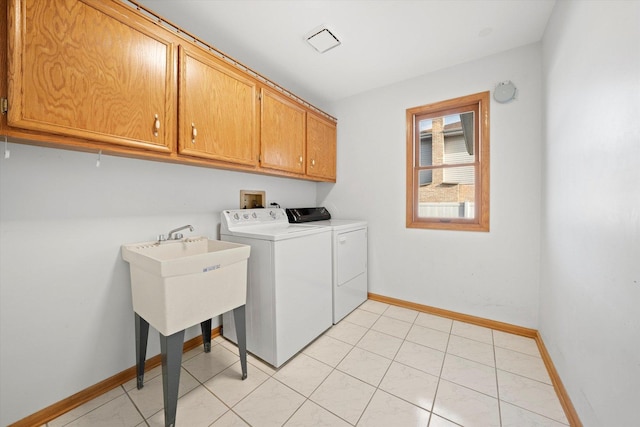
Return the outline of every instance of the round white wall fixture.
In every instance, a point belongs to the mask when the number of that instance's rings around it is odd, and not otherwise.
[[[496,101],[500,103],[507,103],[511,101],[515,98],[517,90],[514,84],[510,81],[506,81],[498,84],[494,90],[493,96]]]

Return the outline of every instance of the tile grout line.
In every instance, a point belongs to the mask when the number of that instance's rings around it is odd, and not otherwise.
[[[329,373],[309,394],[309,396],[304,395],[287,384],[281,381],[277,378],[275,378],[275,375],[278,371],[271,375],[270,377],[279,383],[304,397],[302,404],[284,421],[283,426],[287,424],[291,419],[302,407],[308,401],[326,410],[337,417],[346,422],[343,418],[329,410],[319,405],[310,398],[313,393],[319,388],[336,369],[336,367],[333,367],[309,355],[304,355],[323,364],[330,367],[332,369]],[[300,351],[295,357],[303,353]]]
[[[332,371],[327,377],[332,373],[336,371],[362,382],[375,388],[375,390],[371,397],[365,406],[357,421],[356,420],[356,425],[361,419],[372,400],[375,393],[379,390],[385,393],[388,393],[379,387],[386,374],[389,370],[391,366],[395,361],[395,357],[401,349],[402,343],[391,359],[388,359],[384,356],[382,356],[363,348],[357,346],[358,343],[362,341],[367,332],[372,331],[377,332],[391,337],[398,338],[392,335],[379,331],[372,329],[373,325],[382,317],[383,317],[384,313],[390,306],[387,306],[383,312],[379,313],[370,311],[363,308],[363,310],[369,313],[374,314],[378,316],[375,322],[373,322],[370,327],[366,327],[366,332],[353,344],[349,343],[338,338],[331,337],[344,343],[351,345],[350,351],[337,363],[335,367],[332,367]],[[361,379],[354,376],[347,372],[338,369],[338,365],[356,348],[361,350],[384,358],[391,361],[390,363],[381,379],[376,386],[374,386]],[[349,424],[352,424],[340,416],[334,413],[328,409],[321,406],[321,407]],[[420,407],[399,397],[389,393],[392,396],[404,401],[411,405],[421,409]],[[340,320],[351,324],[365,328],[364,326],[354,323],[350,321],[345,318]],[[326,380],[326,377],[316,388],[314,391],[318,389]],[[391,319],[403,321],[403,320],[394,318],[389,316],[384,316]],[[319,362],[327,364],[317,359],[313,358],[313,356],[307,355],[307,356],[319,361]],[[407,333],[402,341],[403,343],[406,339],[406,335],[408,335],[408,330]],[[411,324],[411,325],[415,325],[415,319]],[[307,400],[310,400],[315,404],[309,397]]]
[[[186,360],[182,361],[181,366],[199,385],[187,392],[182,396],[179,397],[179,399],[192,392],[201,386],[209,393],[222,403],[227,409],[227,410],[214,420],[213,423],[217,422],[222,417],[229,412],[231,412],[241,419],[244,422],[250,425],[247,421],[222,399],[204,384],[214,378],[237,363],[239,362],[236,361],[225,367],[219,372],[203,382],[201,381],[185,367],[182,364],[183,363],[198,356],[194,355]],[[258,367],[254,365],[247,359],[247,369],[249,365],[262,372],[269,377],[274,376],[263,371]],[[228,348],[221,342],[217,342],[215,345],[223,348],[233,353],[236,353]],[[235,406],[254,392],[263,382],[236,403]],[[153,414],[150,418],[156,414]],[[204,353],[202,349],[200,350]],[[212,346],[211,350],[213,350]]]
[[[370,404],[377,391],[379,390],[379,385],[382,380],[381,379],[368,401],[364,407],[355,424],[353,424],[357,426]],[[367,332],[371,331],[372,328],[388,309],[389,307],[388,305],[383,312],[378,314],[378,317],[374,323],[368,328]],[[357,342],[359,342],[363,339],[366,334],[366,332],[361,339]],[[385,376],[389,368],[388,366],[385,372]],[[397,353],[401,347],[401,345],[396,352]],[[353,346],[356,348],[357,344]],[[375,332],[383,333],[379,331]],[[384,374],[383,376],[382,378],[384,378]],[[391,366],[391,364],[388,365]],[[389,334],[384,334],[387,335]],[[392,361],[393,363],[393,358]]]
[[[123,389],[125,394],[138,413],[139,413],[142,418],[144,423],[149,427],[149,423],[147,422],[147,418],[145,418],[144,414],[142,414],[141,410],[129,394],[129,393],[124,387],[124,385],[119,386]],[[152,417],[155,413],[151,415]]]
[[[431,423],[431,420],[434,413],[433,410],[435,407],[436,398],[438,389],[440,384],[440,380],[442,379],[442,374],[447,353],[449,354],[447,351],[449,342],[451,335],[454,335],[463,338],[470,339],[470,340],[486,344],[487,343],[470,338],[454,334],[453,333],[453,327],[454,321],[452,321],[448,332],[447,343],[445,347],[445,351],[442,351],[435,348],[411,341],[408,341],[406,338],[411,329],[410,328],[402,342],[399,348],[396,352],[392,360],[392,363],[397,363],[403,366],[406,366],[415,369],[417,369],[405,364],[401,362],[394,360],[400,350],[405,341],[410,343],[420,345],[433,350],[440,351],[444,354],[442,363],[439,375],[436,377],[438,378],[435,392],[434,393],[431,408],[428,412],[429,412],[429,416],[427,426]],[[421,325],[417,325],[418,326],[426,328],[440,332],[444,332],[444,331],[426,326]],[[390,394],[393,396],[408,403],[421,409],[422,408],[397,396]],[[418,311],[416,316],[411,324],[412,326],[416,325],[415,321],[416,321],[418,316],[420,312]],[[465,386],[457,384],[460,386],[478,392],[475,389]],[[427,373],[427,374],[435,376],[435,375],[429,373],[418,369],[419,371]],[[386,309],[379,315],[383,316]],[[387,309],[392,306],[393,305],[388,305]],[[447,418],[441,417],[444,419],[450,421]],[[452,421],[451,421],[454,424],[459,425]],[[384,332],[380,332],[386,335]],[[468,359],[464,358],[466,360],[472,360]],[[403,320],[401,319],[395,319],[398,320]],[[391,318],[393,317],[387,316]],[[491,397],[493,396],[487,395]],[[493,337],[492,340],[493,343]]]
[[[80,415],[75,418],[70,420],[62,425],[61,427],[67,426],[72,423],[80,419],[110,403],[121,396],[119,395],[107,401],[85,413]],[[140,412],[138,408],[135,404],[131,399],[123,385],[117,386],[122,389],[123,393],[131,402],[136,410],[141,416],[144,422],[145,420],[144,416]],[[46,423],[46,426],[49,426],[50,423],[56,419],[53,419]]]
[[[431,425],[431,422],[434,412],[436,400],[440,384],[442,378],[442,374],[444,367],[444,365],[448,352],[447,352],[453,328],[453,320],[450,326],[448,335],[443,358],[442,363],[438,377],[436,388],[434,393],[430,412],[429,419],[427,426]]]
[[[448,346],[452,328],[453,322],[452,322],[448,332],[447,338],[447,342],[445,346],[445,349],[441,367],[436,386],[435,390],[433,395],[432,402],[430,409],[428,410],[429,414],[427,421],[426,427],[430,426],[433,415],[433,410],[435,406],[437,391],[439,386],[445,359],[446,357],[446,350]],[[414,326],[418,326],[427,328],[433,330],[437,330],[435,329],[420,325],[418,325],[415,323],[419,316],[419,312],[417,312],[416,316],[409,331],[409,333]],[[405,336],[406,339],[402,342],[407,341]],[[432,347],[424,346],[430,348]],[[443,331],[438,331],[441,332]],[[407,335],[408,337],[408,332]],[[408,341],[411,342],[413,341]],[[414,343],[417,344],[419,343]],[[438,349],[433,349],[436,350]],[[395,360],[395,355],[394,358]],[[396,362],[399,363],[401,362]]]
[[[310,346],[319,338],[325,335],[325,333],[335,325],[333,325],[317,338],[306,346],[292,358],[296,357],[300,354],[304,354],[305,356],[310,358],[331,368],[331,370],[323,380],[316,386],[312,392],[310,392],[308,397],[304,395],[287,384],[279,380],[275,375],[283,366],[282,366],[269,376],[284,386],[299,394],[305,398],[302,403],[285,421],[282,425],[284,426],[302,407],[307,401],[309,401],[330,413],[350,425],[351,423],[329,409],[319,405],[311,399],[311,395],[322,386],[332,373],[337,371],[360,381],[363,381],[339,370],[338,370],[337,366],[344,360],[351,351],[356,348],[356,344],[362,339],[362,337],[354,344],[349,343],[337,338],[332,337],[327,335],[328,337],[340,342],[350,345],[351,349],[337,362],[335,367],[330,365],[323,361],[318,359],[311,355],[304,353],[304,350]],[[347,322],[355,325],[355,323]],[[366,331],[362,336],[366,335]],[[371,329],[368,327],[367,331]]]
[[[352,349],[349,353],[354,349],[356,348],[358,343],[364,338],[368,332],[372,330],[373,325],[381,318],[383,314],[388,308],[388,307],[380,313],[373,313],[378,316],[374,322],[367,328],[367,332],[365,332],[361,338],[354,344]],[[360,421],[366,410],[369,406],[370,405],[373,398],[378,389],[377,385],[374,391],[364,407],[358,418],[353,426],[357,426]],[[339,363],[337,364],[335,370],[339,364]],[[365,310],[366,311],[370,313],[372,312]],[[347,420],[348,424],[352,424],[348,422]]]
[[[496,349],[494,333],[494,330],[491,330],[492,346],[494,362],[494,371],[495,375],[496,391],[498,407],[498,414],[500,426],[503,424],[502,419],[502,408],[500,396],[500,390],[498,378],[498,366],[496,353],[495,349]]]
[[[350,345],[351,349],[336,363],[336,366],[332,366],[323,361],[318,359],[311,355],[305,354],[308,357],[331,368],[331,370],[327,376],[323,379],[309,395],[309,397],[302,395],[306,398],[303,402],[285,422],[284,425],[295,415],[307,401],[309,401],[325,410],[338,418],[351,425],[352,424],[341,416],[311,400],[311,395],[323,385],[329,376],[336,371],[349,376],[362,382],[368,384],[360,379],[342,371],[338,370],[338,365],[357,347],[357,343],[361,341],[368,331],[372,328],[368,327],[366,332],[357,340],[355,344],[352,344],[335,337],[327,336],[341,342]],[[373,397],[373,394],[362,413],[358,419],[357,424],[364,413],[370,402]],[[286,384],[279,381],[282,384],[296,392],[301,394]],[[351,322],[347,321],[347,322],[357,326],[360,326],[364,328],[364,326]],[[378,318],[381,317],[381,314],[373,313],[378,315]],[[299,352],[299,355],[303,353],[304,349]],[[346,320],[344,317],[339,323]],[[305,348],[312,344],[315,340],[307,346]],[[326,331],[321,335],[322,337],[326,332]],[[328,330],[335,325],[332,325]],[[279,379],[273,378],[277,381]]]

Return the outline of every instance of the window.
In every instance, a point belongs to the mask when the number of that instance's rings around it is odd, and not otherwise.
[[[407,174],[406,227],[411,228],[421,228],[478,231],[489,231],[489,91],[413,108],[406,110],[407,126]]]

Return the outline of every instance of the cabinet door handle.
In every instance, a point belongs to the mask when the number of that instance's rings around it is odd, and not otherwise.
[[[191,124],[192,128],[192,133],[191,131],[192,141],[191,141],[194,145],[196,141],[195,140],[197,136],[197,128],[196,128],[194,123]]]
[[[155,117],[153,129],[153,134],[156,138],[159,134],[160,124],[160,122],[158,114],[155,114]]]
[[[301,165],[303,161],[303,157],[301,154],[299,157],[299,162]]]
[[[315,161],[313,158],[311,161],[311,166],[314,167],[315,165]]]

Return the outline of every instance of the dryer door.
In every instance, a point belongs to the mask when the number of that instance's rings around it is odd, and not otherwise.
[[[336,252],[337,280],[337,286],[340,286],[361,274],[365,273],[367,266],[367,233],[366,229],[356,230],[337,234],[336,239]]]

